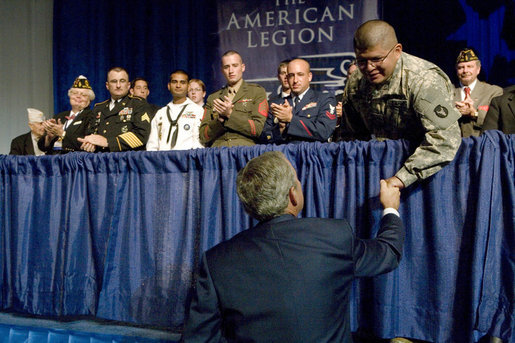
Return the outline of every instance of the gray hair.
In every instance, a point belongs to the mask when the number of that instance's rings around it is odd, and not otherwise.
[[[259,221],[269,220],[284,213],[289,204],[289,191],[291,187],[296,187],[296,183],[297,179],[295,171],[282,152],[274,151],[269,151],[249,161],[245,167],[238,173],[237,180],[237,193],[247,213]]]
[[[80,88],[73,88],[73,87],[68,90],[68,97],[70,97],[71,91],[77,89],[82,89],[87,91],[90,102],[94,100],[95,98],[95,94],[93,90],[92,89]]]

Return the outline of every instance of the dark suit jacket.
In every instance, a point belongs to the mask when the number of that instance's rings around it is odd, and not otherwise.
[[[382,217],[380,232],[375,240],[363,240],[356,238],[347,220],[321,219],[315,218],[297,219],[290,215],[283,215],[245,231],[207,251],[203,256],[201,267],[186,326],[184,336],[185,342],[218,342],[223,339],[234,342],[351,342],[349,304],[352,281],[356,277],[373,276],[393,270],[399,264],[405,233],[400,218],[392,213]]]
[[[58,138],[58,137],[52,140],[49,146],[45,146],[46,135],[39,139],[38,146],[42,151],[46,151],[48,153],[53,153],[57,152],[64,153],[74,151],[81,151],[80,147],[82,143],[81,143],[76,139],[80,137],[82,138],[87,134],[87,130],[93,118],[93,113],[90,108],[86,108],[81,112],[80,112],[66,129],[66,133],[64,138],[62,141],[62,151],[53,151],[54,145]],[[67,121],[67,117],[70,115],[70,111],[65,111],[57,114],[53,117],[56,121],[60,120],[63,124]]]
[[[490,107],[486,115],[482,130],[482,132],[493,129],[502,131],[507,134],[515,134],[515,85],[505,89],[504,95],[493,98],[490,104]]]
[[[291,142],[312,141],[316,141],[327,142],[334,130],[336,125],[335,100],[333,95],[316,91],[310,88],[293,111],[293,116],[291,121],[288,125],[281,136],[279,128],[279,123],[274,123],[274,117],[270,110],[260,138],[261,143],[271,144],[273,143],[278,144]],[[290,104],[292,104],[292,97],[288,97]]]
[[[9,154],[12,155],[35,155],[34,149],[31,136],[31,132],[27,133],[19,136],[13,139],[11,143],[11,146]]]

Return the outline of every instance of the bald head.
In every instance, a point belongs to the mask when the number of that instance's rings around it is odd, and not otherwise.
[[[381,20],[371,20],[362,24],[357,30],[354,36],[354,49],[357,51],[362,51],[374,47],[380,47],[389,49],[398,43],[394,28],[386,22]]]

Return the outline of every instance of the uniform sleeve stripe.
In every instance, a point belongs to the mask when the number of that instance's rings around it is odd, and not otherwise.
[[[208,131],[208,126],[206,126],[204,130],[204,136],[206,140],[209,140]]]
[[[302,120],[299,120],[302,125],[310,137],[311,135],[312,137],[312,134],[307,127],[303,122]]]
[[[328,111],[326,111],[325,115],[326,113],[326,115],[329,119],[334,120],[336,119],[336,115],[332,114]]]
[[[135,148],[143,145],[142,141],[132,132],[128,132],[118,136],[118,137],[126,142],[131,148]]]
[[[249,119],[248,121],[250,126],[251,131],[251,135],[255,136],[256,134],[256,130],[254,121]]]
[[[261,115],[262,115],[266,117],[268,116],[268,103],[266,99],[265,99],[259,104],[258,111]]]

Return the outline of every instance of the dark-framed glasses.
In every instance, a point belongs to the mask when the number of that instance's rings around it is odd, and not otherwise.
[[[382,64],[384,61],[394,49],[397,45],[396,43],[388,52],[385,56],[381,57],[376,57],[368,59],[362,58],[357,58],[356,60],[356,64],[357,64],[359,68],[366,68],[369,62],[370,62],[371,66],[375,67]]]

